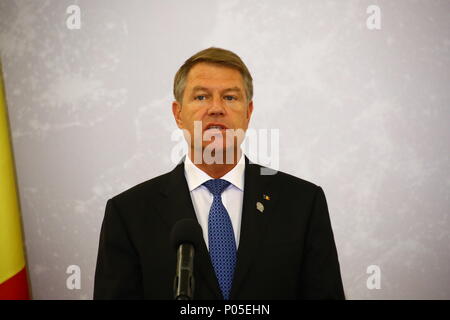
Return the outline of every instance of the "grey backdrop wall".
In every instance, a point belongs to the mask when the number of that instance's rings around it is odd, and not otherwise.
[[[240,54],[253,74],[255,90],[255,109],[251,123],[254,129],[280,129],[279,169],[323,186],[329,204],[347,297],[351,299],[450,299],[450,199],[449,129],[450,93],[450,1],[210,1],[113,1],[109,0],[83,1],[22,1],[1,0],[0,5],[0,47],[3,64],[26,243],[27,261],[34,299],[90,299],[92,295],[99,232],[107,199],[131,186],[172,169],[171,153],[176,143],[170,139],[176,127],[171,114],[171,87],[174,74],[185,59],[201,49],[212,46],[224,47]],[[80,266],[81,288],[69,289],[67,268],[72,265]],[[370,29],[371,12],[366,10],[372,5],[380,9],[379,29]],[[368,285],[372,265],[379,266],[379,290]],[[80,7],[80,29],[71,29],[77,22],[66,10],[71,4]]]

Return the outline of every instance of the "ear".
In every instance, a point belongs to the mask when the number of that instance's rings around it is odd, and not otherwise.
[[[247,118],[249,122],[253,111],[253,100],[251,100],[248,105],[247,112]]]
[[[175,120],[177,124],[178,128],[183,129],[183,125],[180,114],[181,114],[181,104],[177,101],[173,101],[172,106],[172,110],[174,117]]]

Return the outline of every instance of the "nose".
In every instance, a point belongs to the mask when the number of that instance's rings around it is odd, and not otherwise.
[[[220,115],[224,115],[225,113],[225,107],[224,109],[223,101],[220,96],[214,96],[208,109],[208,115],[215,116]]]

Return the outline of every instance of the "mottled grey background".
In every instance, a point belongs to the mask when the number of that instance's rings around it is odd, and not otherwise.
[[[240,55],[253,73],[255,89],[253,128],[280,129],[280,169],[321,185],[326,193],[338,248],[346,294],[349,299],[450,299],[450,199],[449,124],[450,116],[450,1],[210,1],[113,1],[109,0],[83,1],[22,1],[1,0],[0,5],[0,47],[4,70],[26,243],[27,259],[34,299],[90,299],[92,295],[99,231],[107,199],[131,186],[172,169],[171,152],[174,145],[170,138],[176,127],[171,114],[171,87],[174,74],[183,61],[198,50],[211,46],[227,47]],[[82,273],[81,290],[66,289],[67,266],[79,265]],[[66,8],[73,3],[81,7],[81,30],[68,30]],[[366,8],[373,3],[381,8],[381,30],[368,30]],[[381,290],[368,290],[366,268],[377,264],[381,269]]]

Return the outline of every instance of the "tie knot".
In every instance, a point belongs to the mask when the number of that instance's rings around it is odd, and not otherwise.
[[[222,179],[211,179],[203,183],[213,195],[214,196],[220,196],[223,191],[230,185],[230,182],[227,181]]]

